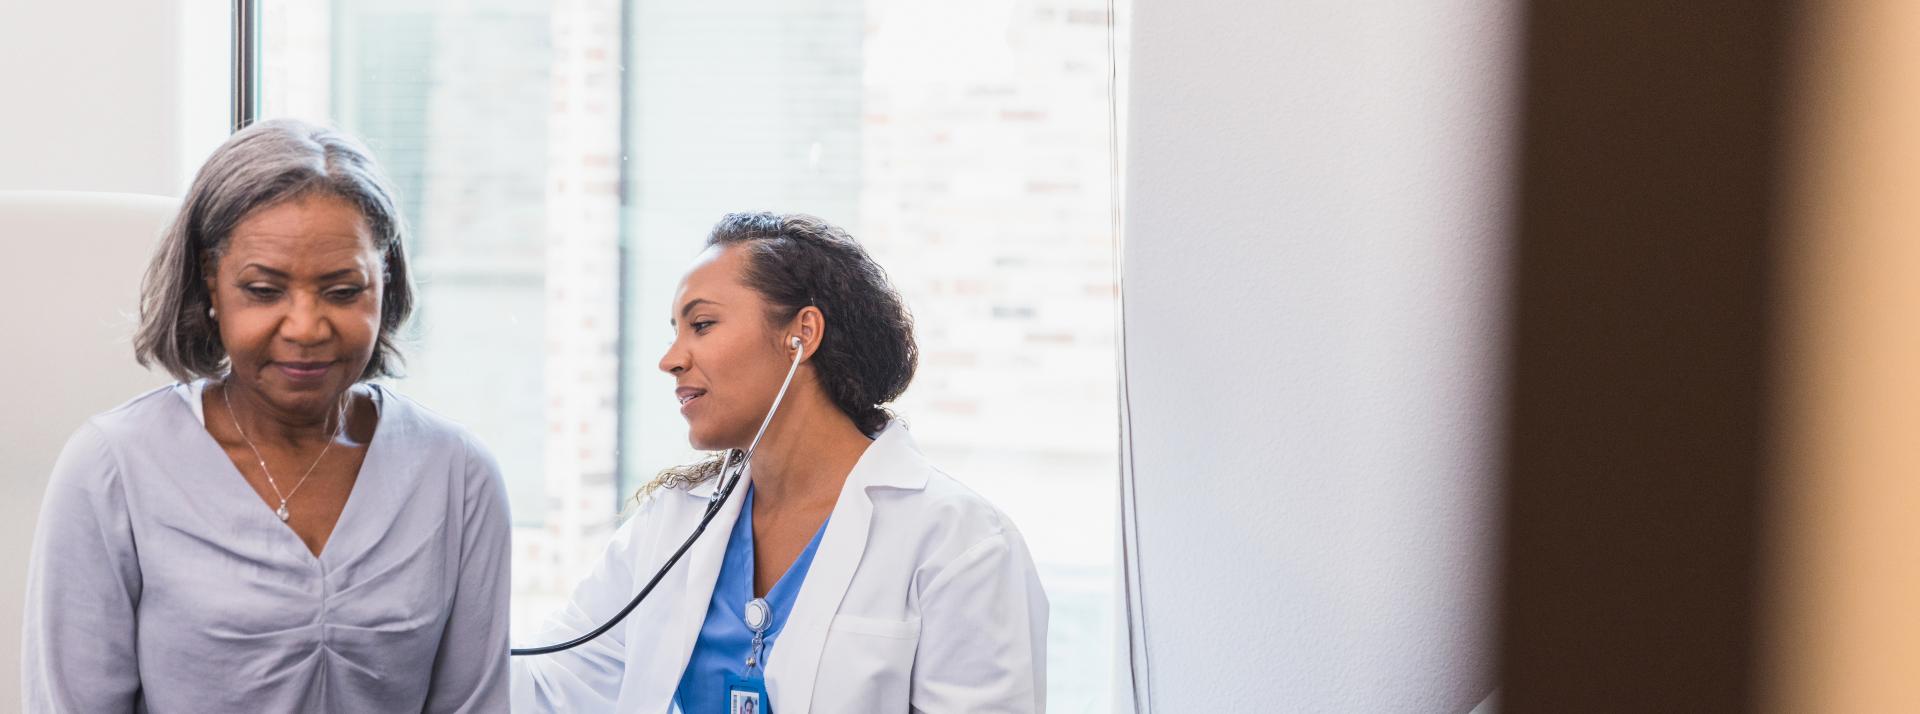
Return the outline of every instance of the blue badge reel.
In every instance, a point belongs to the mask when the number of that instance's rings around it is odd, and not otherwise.
[[[728,714],[771,714],[771,708],[761,664],[764,658],[764,635],[771,623],[771,609],[766,599],[756,598],[748,602],[743,612],[745,623],[753,635],[744,675],[726,677],[724,681],[727,688]]]

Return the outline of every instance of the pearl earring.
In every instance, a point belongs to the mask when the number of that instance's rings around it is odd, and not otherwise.
[[[215,308],[210,307],[207,313],[210,320],[217,320],[217,313]]]

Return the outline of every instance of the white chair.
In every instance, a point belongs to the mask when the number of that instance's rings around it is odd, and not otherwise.
[[[0,475],[4,475],[7,496],[0,500],[0,710],[9,710],[20,701],[20,621],[24,605],[24,587],[36,518],[51,467],[67,438],[85,419],[171,379],[136,365],[131,345],[140,280],[158,239],[178,210],[178,199],[134,194],[0,191],[0,246],[5,244],[10,272],[0,283],[0,325],[7,349],[0,351],[0,374],[4,374],[7,409],[0,409]]]

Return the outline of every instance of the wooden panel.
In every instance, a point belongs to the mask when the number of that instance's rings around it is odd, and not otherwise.
[[[1735,712],[1754,704],[1757,561],[1770,391],[1774,274],[1785,2],[1655,2],[1595,0],[1529,3],[1514,293],[1501,668],[1504,712]]]

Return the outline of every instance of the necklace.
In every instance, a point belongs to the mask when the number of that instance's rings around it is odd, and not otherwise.
[[[253,453],[272,490],[279,499],[279,505],[275,512],[280,521],[287,522],[291,514],[288,504],[289,500],[304,484],[324,458],[334,441],[338,440],[344,427],[344,408],[338,418],[335,431],[314,461],[290,491],[282,493],[271,473],[264,458],[239,423],[230,401],[230,388],[223,382],[221,386],[222,397],[236,430]]]

